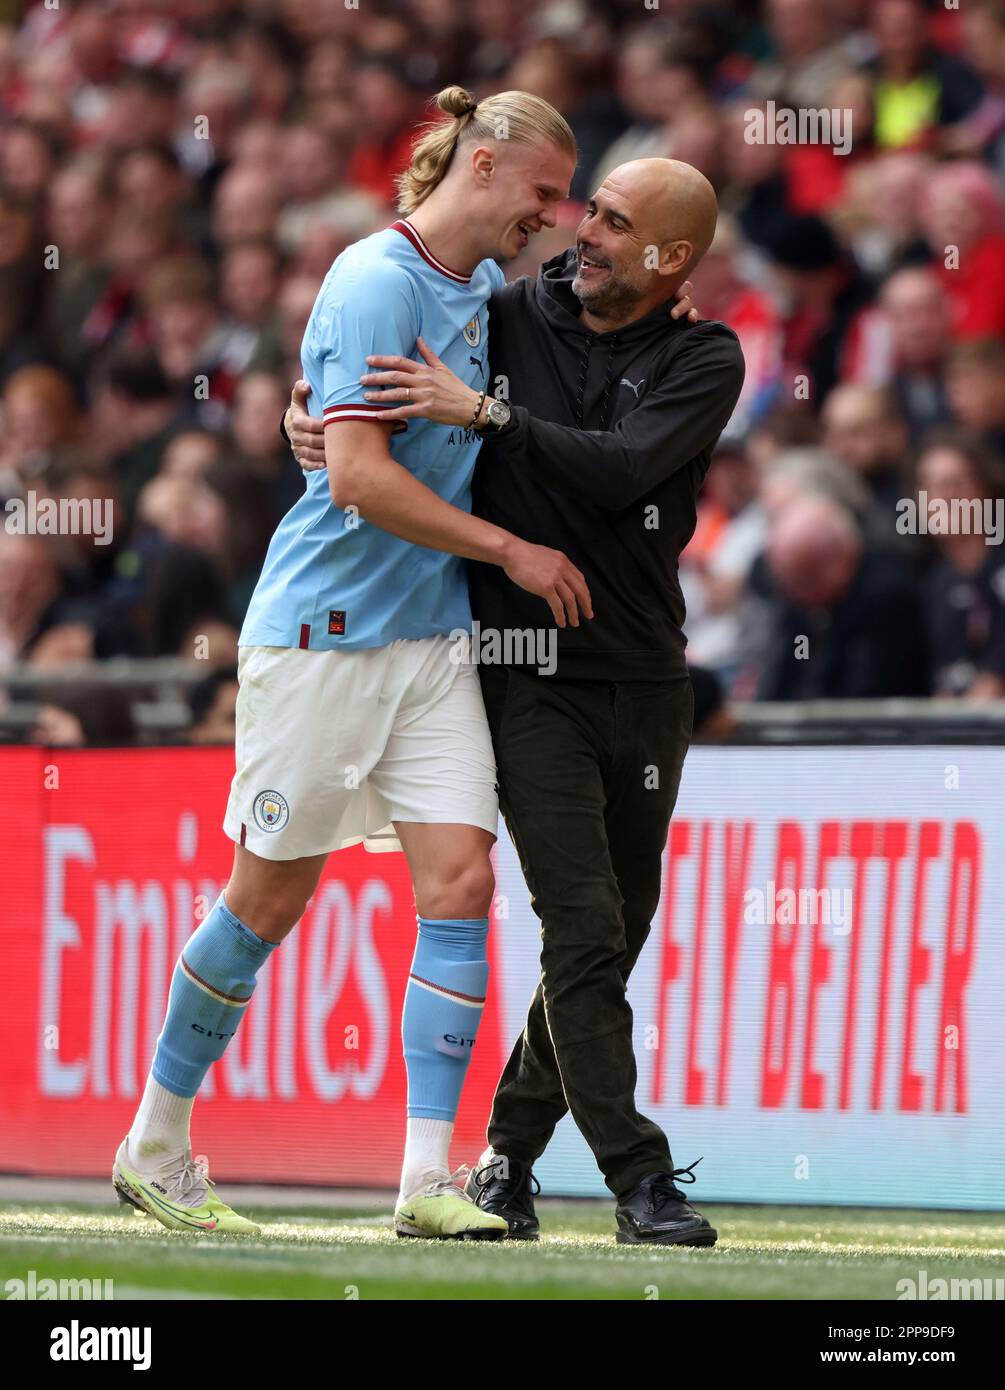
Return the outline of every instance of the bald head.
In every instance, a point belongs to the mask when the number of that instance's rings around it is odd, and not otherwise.
[[[695,167],[677,160],[662,158],[646,158],[627,162],[614,169],[601,187],[611,189],[623,197],[652,236],[653,244],[684,240],[691,243],[692,254],[684,269],[691,270],[708,250],[715,232],[718,209],[716,194],[709,180]]]
[[[855,520],[847,510],[831,498],[820,495],[805,495],[794,500],[784,508],[772,528],[768,548],[769,564],[779,587],[794,602],[804,608],[830,608],[847,592],[857,570],[862,552],[862,537]]]
[[[717,197],[707,178],[693,166],[673,159],[647,158],[627,162],[613,169],[587,204],[587,214],[576,233],[579,270],[572,286],[585,311],[603,331],[639,318],[667,300],[706,253],[716,231]]]

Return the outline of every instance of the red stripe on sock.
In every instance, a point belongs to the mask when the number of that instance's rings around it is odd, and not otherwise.
[[[185,973],[211,993],[228,1003],[243,1006],[250,1002],[251,996],[237,996],[227,994],[198,975],[189,965],[182,955],[181,964]]]
[[[446,995],[476,1004],[484,1004],[485,996],[474,996],[450,989],[433,981],[427,980],[411,971],[409,978],[418,982]]]

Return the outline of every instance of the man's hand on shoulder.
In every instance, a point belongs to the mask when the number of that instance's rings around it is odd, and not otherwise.
[[[312,390],[307,382],[301,379],[294,384],[291,396],[291,401],[284,418],[285,429],[295,458],[305,471],[316,471],[326,466],[324,431],[324,422],[309,415],[306,404]]]
[[[670,314],[673,319],[678,319],[686,315],[690,323],[695,324],[700,321],[700,314],[692,302],[691,296],[693,291],[693,284],[689,281],[684,281],[675,293],[676,302],[670,310]]]

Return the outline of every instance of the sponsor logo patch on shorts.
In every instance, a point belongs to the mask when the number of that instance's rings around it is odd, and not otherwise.
[[[290,814],[288,802],[282,795],[272,789],[261,792],[256,796],[253,807],[253,815],[255,823],[262,831],[269,833],[277,832],[283,829],[288,822]]]

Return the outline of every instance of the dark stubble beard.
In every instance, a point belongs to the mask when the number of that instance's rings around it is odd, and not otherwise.
[[[610,319],[623,320],[626,316],[631,318],[631,312],[645,295],[644,289],[612,273],[605,285],[592,292],[581,293],[576,287],[578,276],[574,278],[572,285],[573,292],[583,308],[587,310],[593,317],[601,320]]]

